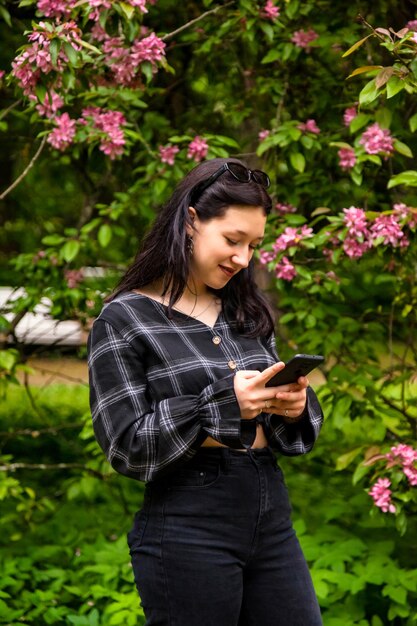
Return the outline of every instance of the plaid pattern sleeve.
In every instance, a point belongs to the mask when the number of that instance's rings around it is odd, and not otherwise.
[[[308,452],[312,449],[321,429],[323,421],[323,414],[316,395],[312,388],[308,386],[307,391],[307,399],[305,411],[303,416],[299,422],[291,423],[284,422],[280,416],[270,414],[265,417],[265,429],[267,438],[270,443],[271,447],[287,456],[292,456],[304,454]],[[271,337],[269,341],[269,348],[278,361],[279,358],[276,349],[275,337]]]
[[[115,470],[136,480],[153,480],[192,457],[205,439],[210,436],[220,443],[233,448],[244,448],[241,438],[241,420],[239,407],[234,391],[234,375],[236,370],[263,370],[278,359],[272,341],[244,336],[220,314],[213,328],[179,312],[170,320],[162,304],[140,294],[126,293],[106,305],[94,323],[88,339],[88,359],[90,383],[90,401],[94,430],[98,442]],[[289,426],[265,414],[265,431],[272,447],[285,454],[302,454],[311,448],[318,433],[321,414],[319,406],[309,392],[308,416],[298,424]]]

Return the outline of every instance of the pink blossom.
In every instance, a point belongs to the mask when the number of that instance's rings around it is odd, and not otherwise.
[[[363,209],[352,206],[347,209],[343,209],[344,215],[344,222],[348,229],[350,236],[368,236],[368,226],[367,219],[365,213]]]
[[[275,256],[274,252],[264,250],[260,250],[259,256],[259,260],[261,265],[266,265],[270,262],[274,260]]]
[[[402,466],[403,471],[411,486],[417,486],[417,469],[414,464],[417,462],[417,449],[413,449],[411,446],[404,444],[399,444],[391,448],[390,452],[385,455],[385,457],[388,461],[387,466],[388,468],[398,464]]]
[[[406,28],[407,28],[412,31],[417,31],[417,20],[412,20],[408,22],[407,21]]]
[[[275,206],[275,210],[279,213],[284,214],[290,213],[294,213],[297,211],[297,207],[289,203],[283,203],[277,202]]]
[[[288,281],[292,281],[297,274],[296,268],[292,264],[285,255],[280,262],[276,265],[275,270],[276,277]]]
[[[344,126],[349,126],[350,124],[357,115],[357,109],[354,105],[354,107],[350,107],[345,109],[343,116]]]
[[[372,488],[369,493],[374,500],[375,505],[380,508],[384,512],[395,513],[396,509],[395,505],[391,502],[391,489],[389,489],[391,483],[388,478],[379,478]]]
[[[317,125],[316,121],[313,119],[308,119],[305,123],[301,123],[296,127],[303,132],[309,132],[315,134],[320,134],[320,129]]]
[[[291,38],[291,42],[295,44],[298,47],[306,49],[308,52],[310,48],[310,43],[316,40],[319,36],[317,32],[310,28],[308,31],[302,29],[294,32]]]
[[[408,206],[403,203],[397,203],[393,205],[394,212],[398,217],[398,219],[407,220],[407,224],[410,229],[414,229],[417,224],[417,213],[414,213],[412,209]]]
[[[152,34],[144,38],[134,42],[132,49],[132,57],[136,63],[140,63],[144,61],[148,61],[153,65],[162,60],[165,55],[165,50],[166,44],[158,37],[153,32]]]
[[[260,16],[266,19],[269,19],[273,21],[279,17],[280,13],[280,8],[274,5],[274,4],[273,0],[267,0],[266,4],[265,5],[260,11]]]
[[[122,127],[126,122],[124,115],[118,111],[108,111],[95,107],[90,107],[83,110],[80,123],[84,124],[91,119],[93,128],[97,130],[100,141],[100,150],[110,157],[112,160],[123,153],[126,142]]]
[[[77,287],[79,283],[83,280],[84,275],[82,270],[65,270],[64,274],[67,284],[68,288],[72,289]]]
[[[368,250],[370,246],[368,225],[365,213],[362,209],[353,206],[348,209],[343,209],[344,215],[344,222],[348,229],[348,233],[343,243],[344,252],[351,258],[360,258]]]
[[[4,78],[5,74],[5,71],[4,70],[0,70],[0,81]]]
[[[382,153],[388,155],[392,154],[394,149],[392,137],[389,130],[381,128],[379,124],[376,121],[374,124],[370,125],[364,133],[363,133],[359,143],[364,146],[366,153],[371,154],[377,154]]]
[[[369,241],[366,240],[362,241],[358,241],[357,239],[347,236],[343,243],[343,247],[345,254],[351,258],[358,258],[362,257],[364,253],[368,251],[370,246]]]
[[[174,165],[175,156],[179,151],[178,146],[173,146],[169,144],[165,146],[160,145],[158,149],[161,162],[166,163],[170,165]]]
[[[261,130],[258,134],[258,139],[260,142],[266,139],[270,134],[270,130]]]
[[[194,159],[194,161],[199,162],[207,156],[209,146],[207,142],[201,137],[197,135],[190,143],[188,147],[187,158],[190,159]]]
[[[403,247],[409,245],[409,241],[405,236],[397,220],[395,215],[379,215],[374,221],[371,227],[371,235],[373,240],[379,237],[383,237],[383,243],[386,245],[390,244],[394,247],[400,246]]]
[[[36,108],[41,116],[51,118],[55,116],[56,112],[64,105],[64,101],[60,95],[53,90],[52,90],[46,94],[46,95],[43,103],[38,103],[35,108]],[[37,98],[34,94],[28,97],[32,100],[37,101]]]
[[[69,117],[68,113],[64,113],[60,116],[56,116],[54,121],[57,126],[48,136],[47,141],[55,148],[62,151],[66,149],[72,142],[76,132],[75,121]]]
[[[292,227],[286,227],[284,231],[276,240],[273,245],[273,250],[277,253],[281,252],[289,248],[289,247],[298,245],[303,239],[311,237],[313,233],[313,230],[305,225],[304,225],[299,229]]]
[[[89,19],[97,22],[100,18],[101,11],[111,8],[111,4],[110,0],[88,0],[88,4],[92,10],[89,15]]]
[[[342,148],[338,151],[339,161],[339,166],[344,170],[348,170],[353,168],[356,162],[356,156],[354,150],[350,148]]]
[[[37,7],[40,12],[47,17],[60,18],[67,18],[70,14],[74,4],[74,2],[70,0],[38,0]]]

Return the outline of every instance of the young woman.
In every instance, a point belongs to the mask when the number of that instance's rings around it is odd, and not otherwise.
[[[134,262],[94,324],[88,341],[92,414],[96,437],[113,467],[126,476],[146,482],[143,508],[138,512],[128,538],[135,577],[148,626],[321,626],[320,612],[305,561],[291,524],[288,494],[274,452],[295,456],[311,450],[322,424],[321,408],[305,377],[296,383],[278,387],[264,386],[283,366],[276,353],[271,310],[253,280],[253,253],[263,240],[266,218],[271,208],[268,176],[234,159],[216,159],[199,164],[184,178],[155,221]]]

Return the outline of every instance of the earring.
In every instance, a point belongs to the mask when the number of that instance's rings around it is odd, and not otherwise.
[[[187,236],[186,243],[186,248],[187,252],[191,257],[193,254],[194,248],[194,244],[193,239],[191,236]]]

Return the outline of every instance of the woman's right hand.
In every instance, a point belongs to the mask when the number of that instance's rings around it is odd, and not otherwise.
[[[265,388],[265,384],[278,372],[285,368],[284,362],[277,362],[263,371],[245,370],[237,371],[234,380],[234,388],[236,396],[240,409],[242,419],[252,419],[267,409],[265,403],[270,400],[279,391],[279,387],[273,387]]]

